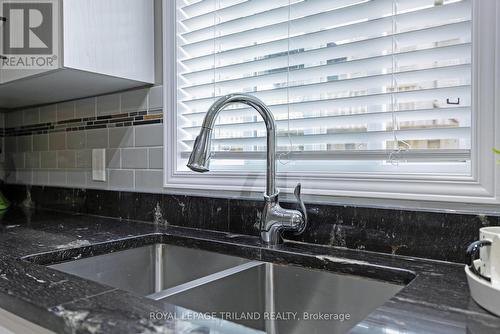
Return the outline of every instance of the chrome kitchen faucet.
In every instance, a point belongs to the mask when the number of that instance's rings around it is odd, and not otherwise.
[[[276,126],[274,118],[268,107],[259,99],[250,95],[237,93],[226,95],[218,99],[209,109],[205,117],[199,134],[196,138],[187,166],[192,170],[196,172],[205,172],[209,171],[210,152],[211,136],[215,121],[220,111],[230,104],[235,103],[240,103],[245,104],[255,109],[261,116],[265,122],[267,134],[267,164],[266,191],[264,195],[265,204],[262,217],[260,224],[260,233],[262,241],[270,245],[276,245],[283,242],[281,234],[284,231],[292,231],[299,235],[305,230],[307,223],[307,215],[305,206],[301,198],[301,183],[296,186],[294,193],[300,206],[301,211],[282,208],[279,204],[278,197],[279,192],[276,188],[275,184],[276,176]]]

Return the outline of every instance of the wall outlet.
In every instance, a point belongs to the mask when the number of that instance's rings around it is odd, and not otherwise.
[[[104,149],[93,149],[92,152],[92,180],[94,181],[98,181],[105,182],[106,180],[106,169],[105,165],[106,157],[106,150]]]

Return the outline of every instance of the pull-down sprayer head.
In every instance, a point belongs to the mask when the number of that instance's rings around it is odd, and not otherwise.
[[[209,171],[210,153],[210,147],[211,135],[212,129],[208,128],[202,127],[199,134],[196,138],[187,166],[192,170],[196,172],[201,172],[201,173]]]

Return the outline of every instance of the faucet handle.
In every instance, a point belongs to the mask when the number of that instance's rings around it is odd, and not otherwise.
[[[298,183],[296,187],[295,186],[294,194],[296,198],[302,212],[303,217],[304,221],[303,228],[299,231],[296,233],[298,234],[302,233],[306,226],[308,221],[307,213],[305,205],[301,197],[301,183]]]

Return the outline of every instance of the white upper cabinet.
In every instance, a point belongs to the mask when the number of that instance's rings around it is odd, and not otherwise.
[[[0,23],[0,52],[2,59],[0,65],[0,108],[14,108],[60,101],[108,93],[155,83],[154,81],[154,0],[42,0],[35,3],[0,0],[0,16],[6,19]]]

